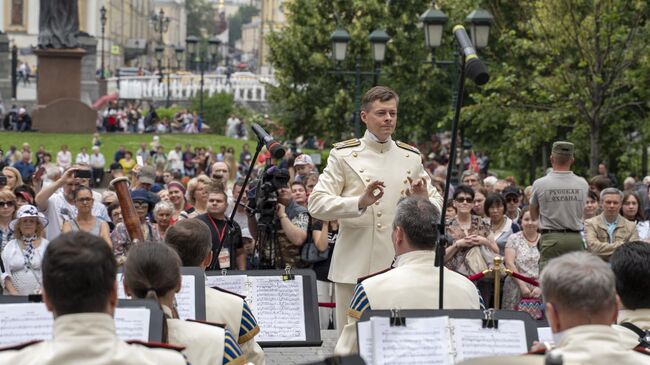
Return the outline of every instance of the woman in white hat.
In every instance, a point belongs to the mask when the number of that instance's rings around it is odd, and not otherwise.
[[[14,239],[8,242],[1,255],[5,270],[1,277],[6,293],[13,295],[27,295],[40,292],[42,284],[42,277],[41,264],[48,241],[40,236],[49,221],[32,205],[25,205],[20,208],[16,214],[16,218],[10,223],[10,227],[13,231]]]

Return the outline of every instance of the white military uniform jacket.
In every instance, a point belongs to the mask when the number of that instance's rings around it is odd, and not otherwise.
[[[406,253],[398,256],[394,264],[394,268],[382,273],[363,279],[356,287],[348,312],[348,323],[344,328],[335,349],[336,355],[344,355],[357,352],[357,344],[356,323],[366,310],[409,309],[438,309],[439,277],[439,268],[434,266],[435,251],[419,250]],[[445,268],[444,295],[444,309],[480,309],[480,300],[477,288],[471,281],[462,275]]]
[[[53,327],[53,340],[40,342],[17,351],[11,350],[0,352],[0,364],[41,365],[58,365],[62,364],[71,365],[128,365],[158,365],[162,364],[175,365],[188,365],[182,353],[173,350],[165,349],[154,349],[141,345],[131,345],[118,338],[115,331],[114,319],[110,315],[102,313],[83,313],[77,314],[62,315],[55,319]]]
[[[561,338],[552,352],[561,354],[563,358],[569,361],[580,362],[592,365],[646,365],[650,364],[650,356],[641,353],[631,349],[621,341],[621,337],[617,330],[605,325],[584,325],[569,329],[563,332]]]
[[[255,341],[254,336],[258,334],[260,330],[258,325],[247,303],[239,296],[208,287],[206,287],[206,320],[209,322],[225,324],[227,329],[231,332],[246,357],[247,361],[254,363],[256,365],[265,365],[264,353],[261,347]]]
[[[391,238],[392,224],[397,203],[406,193],[410,186],[408,178],[416,179],[422,178],[426,179],[430,200],[440,210],[442,206],[442,198],[432,184],[429,176],[424,169],[419,151],[413,147],[390,139],[384,143],[379,143],[367,130],[363,138],[337,143],[330,153],[326,167],[309,198],[309,212],[314,218],[326,221],[339,219],[339,232],[333,255],[329,273],[329,278],[332,282],[354,284],[358,278],[383,269],[390,265],[395,254]],[[383,198],[360,212],[358,206],[359,198],[363,195],[367,185],[375,180],[383,181],[385,185]]]
[[[162,306],[164,312],[167,317],[168,335],[168,342],[173,345],[181,346],[185,348],[182,352],[186,355],[188,362],[193,365],[212,365],[219,364],[237,365],[245,363],[245,357],[230,331],[219,326],[206,323],[201,323],[170,318],[173,315],[171,309],[165,306]]]
[[[621,323],[628,322],[633,324],[642,330],[650,330],[650,309],[628,310],[624,309],[619,311],[617,323]],[[626,328],[619,325],[613,325],[613,328],[615,328],[621,336],[621,340],[624,344],[626,348],[630,348],[632,349],[639,345],[639,336],[634,332]]]

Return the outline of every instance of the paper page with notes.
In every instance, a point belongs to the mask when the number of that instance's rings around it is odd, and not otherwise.
[[[372,356],[375,365],[451,365],[452,361],[448,348],[449,340],[447,327],[448,317],[414,318],[408,318],[405,326],[391,326],[389,317],[375,317],[372,322],[372,335],[374,339]]]
[[[17,303],[0,305],[0,347],[18,344],[34,340],[51,340],[52,338],[54,320],[51,313],[47,309],[44,303]],[[149,341],[149,328],[151,312],[147,307],[116,307],[114,317],[117,336],[124,340],[134,340]]]
[[[294,280],[283,280],[282,276],[248,276],[251,281],[249,294],[246,299],[260,327],[260,332],[256,337],[257,342],[268,341],[306,341],[306,330],[303,285],[303,277],[297,274]]]
[[[242,296],[248,296],[249,289],[252,284],[251,278],[246,275],[214,275],[210,276],[206,276],[206,287],[217,287]]]
[[[498,329],[482,328],[482,319],[468,319],[452,318],[450,320],[453,331],[454,345],[456,353],[456,362],[478,357],[512,355],[519,355],[527,353],[528,349],[527,346],[525,326],[524,322],[519,320],[510,320],[500,319],[498,322]]]

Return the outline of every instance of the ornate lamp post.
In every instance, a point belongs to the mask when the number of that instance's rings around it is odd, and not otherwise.
[[[210,68],[212,64],[216,61],[218,51],[221,41],[215,36],[208,39],[207,49],[203,47],[199,47],[199,39],[195,36],[191,35],[186,38],[186,48],[191,62],[198,62],[200,71],[200,109],[199,113],[201,118],[203,118],[204,82],[204,73],[206,68]],[[196,59],[198,56],[198,61]]]
[[[340,27],[331,34],[330,39],[333,57],[336,62],[336,69],[331,73],[339,75],[355,75],[355,103],[354,122],[355,136],[360,138],[360,105],[362,77],[369,76],[373,77],[373,85],[377,85],[381,70],[380,67],[385,58],[386,45],[391,38],[384,30],[375,30],[369,35],[368,39],[372,46],[372,52],[374,63],[373,71],[361,71],[361,58],[357,57],[354,71],[341,70],[340,66],[341,62],[345,61],[347,54],[347,48],[350,38],[349,33]]]
[[[105,80],[105,27],[107,20],[106,14],[107,12],[106,8],[103,5],[100,10],[100,16],[102,44],[101,48],[101,73],[100,78],[101,80]]]

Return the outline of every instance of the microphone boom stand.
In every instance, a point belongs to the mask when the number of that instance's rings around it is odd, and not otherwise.
[[[458,54],[460,59],[460,74],[458,80],[458,94],[456,99],[454,115],[452,122],[452,132],[451,149],[448,163],[443,200],[439,230],[440,231],[438,243],[436,247],[436,258],[435,265],[439,267],[439,309],[443,309],[444,295],[444,263],[445,251],[447,240],[445,233],[445,225],[447,202],[447,198],[451,183],[451,178],[453,170],[453,166],[455,165],[458,127],[463,98],[465,81],[465,59],[462,55]]]

